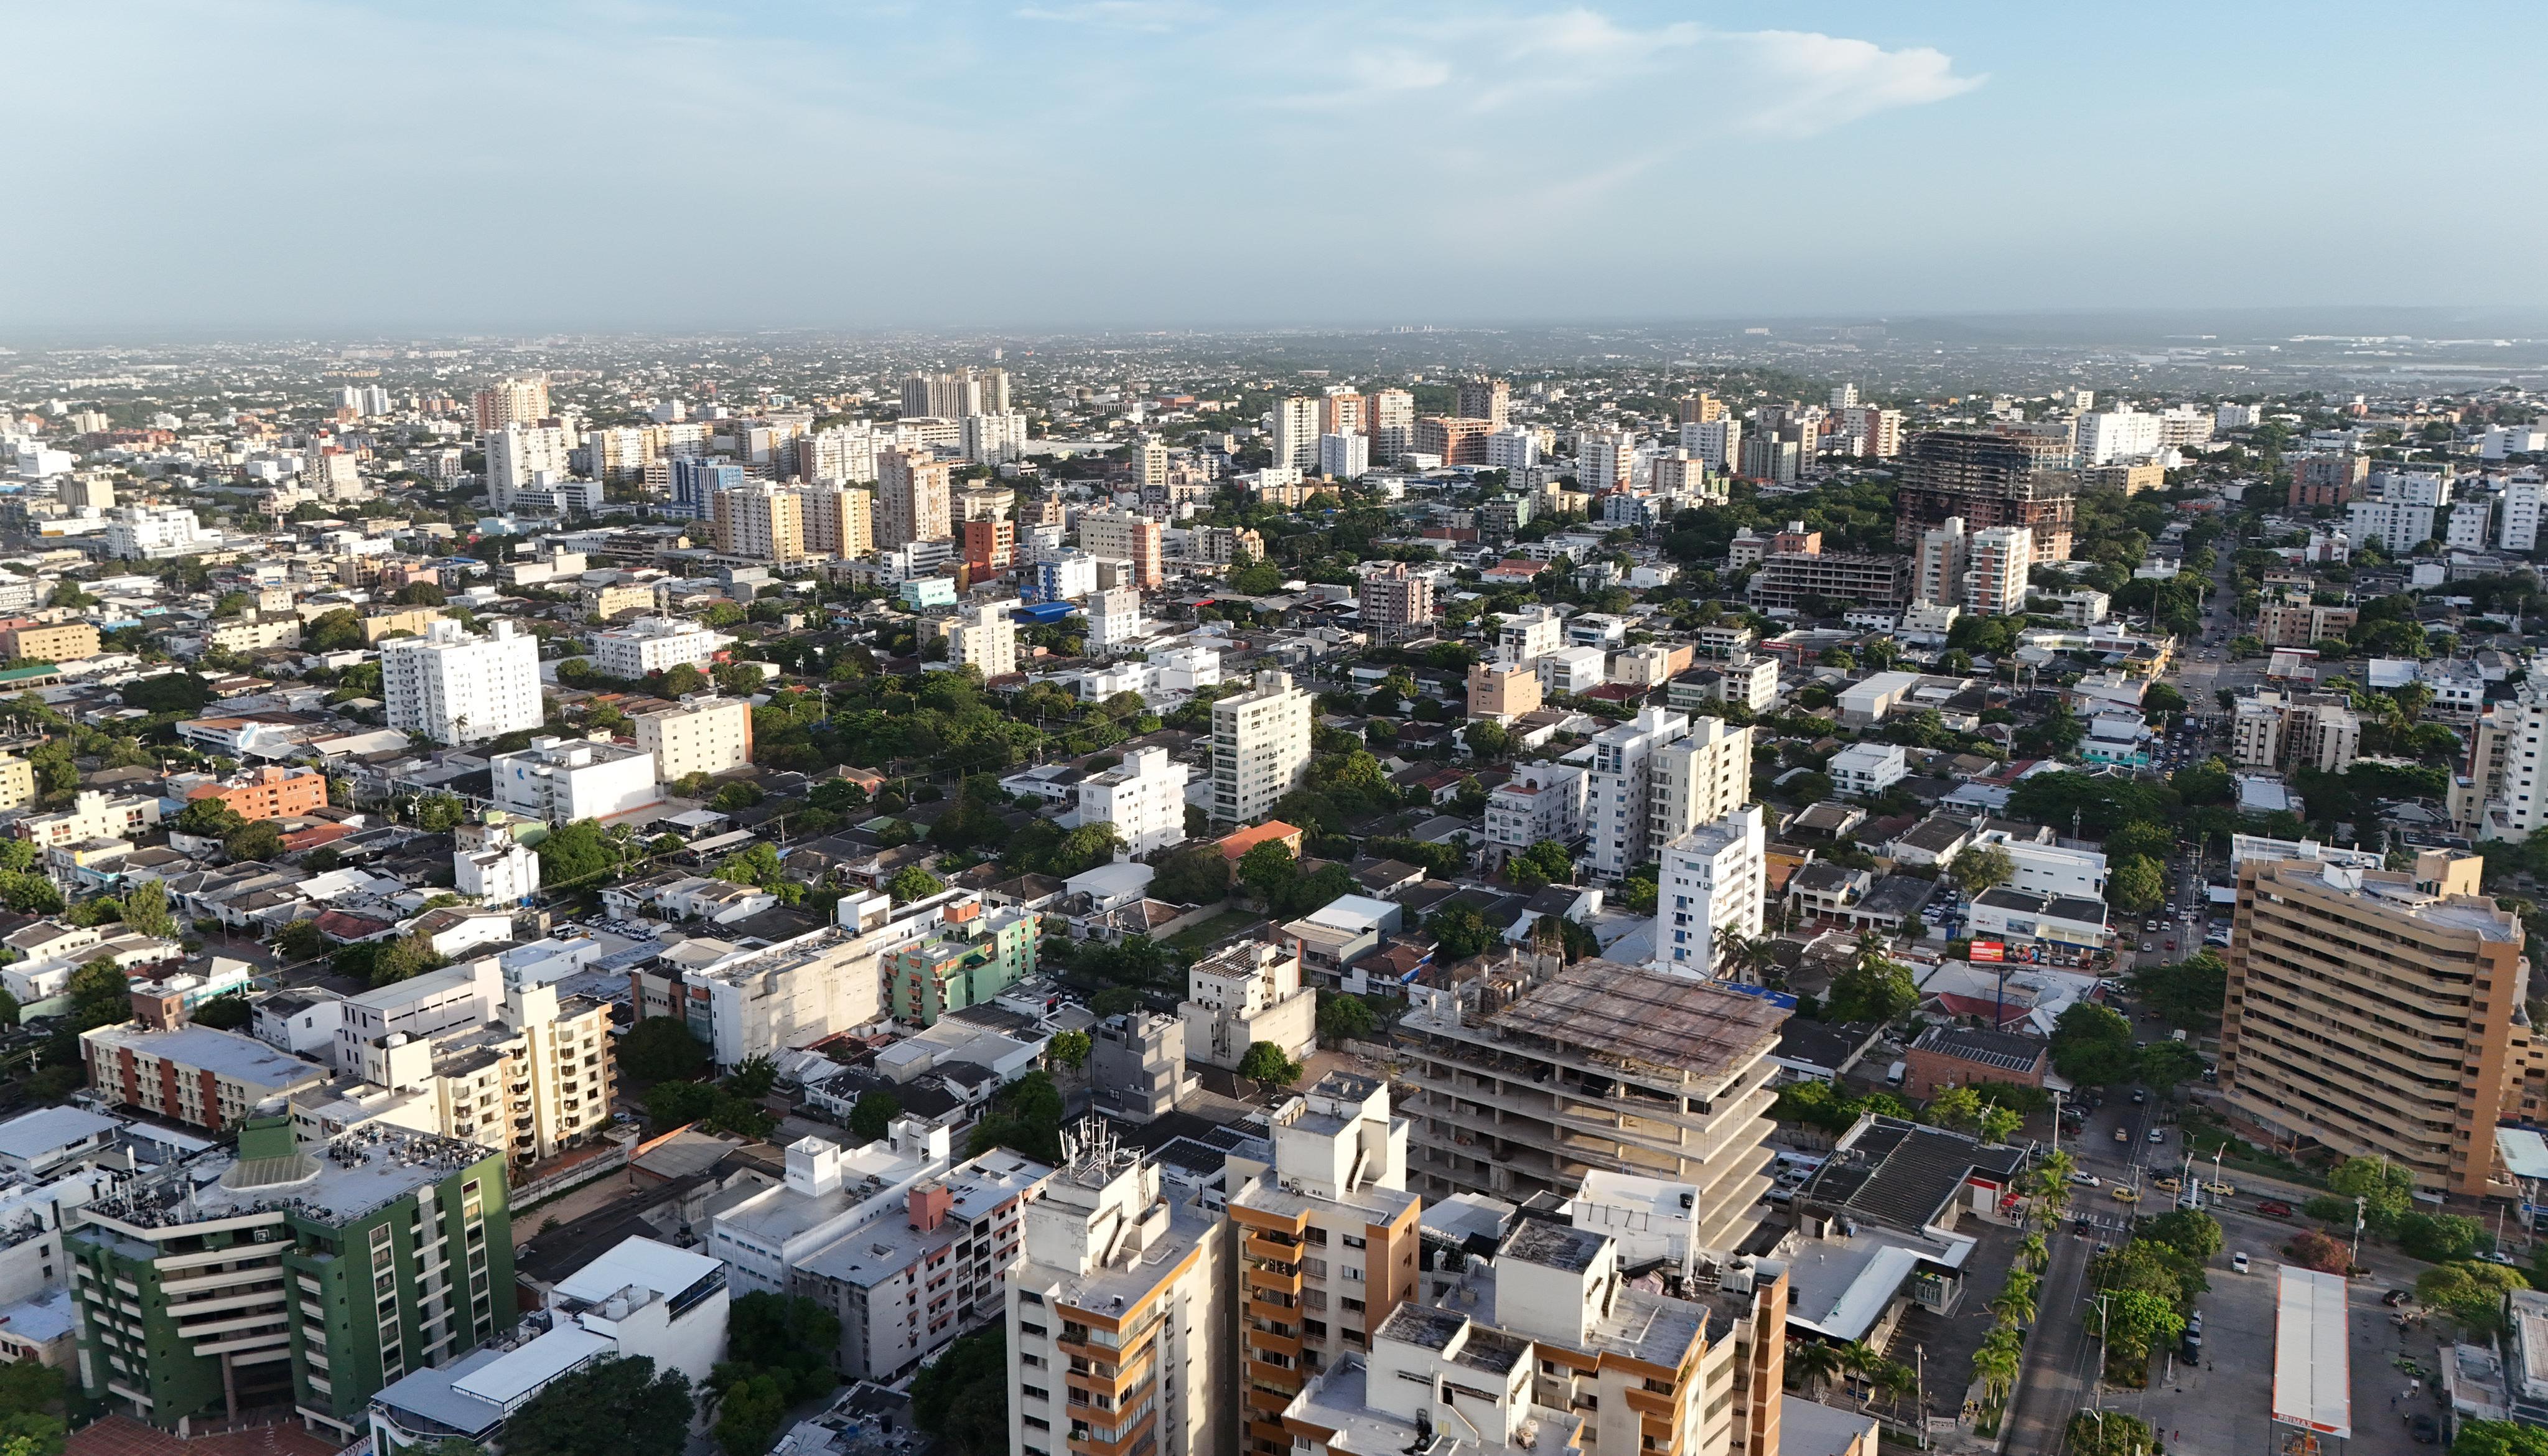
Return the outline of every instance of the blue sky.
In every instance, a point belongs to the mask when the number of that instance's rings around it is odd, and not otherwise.
[[[0,124],[17,170],[15,225],[0,230],[0,329],[431,329],[1338,324],[2155,307],[2548,304],[2537,65],[2548,6],[2463,5],[2439,25],[2390,4],[1240,4],[1215,0],[1027,0],[1027,4],[313,3],[284,0],[18,7]]]

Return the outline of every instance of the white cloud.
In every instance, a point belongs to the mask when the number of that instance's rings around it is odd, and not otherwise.
[[[1868,42],[1809,33],[1773,31],[1726,37],[1743,47],[1770,84],[1771,95],[1757,101],[1745,124],[1755,132],[1808,136],[1887,110],[1944,101],[1978,88],[1986,77],[1955,75],[1953,58],[1930,46],[1886,50]]]
[[[1185,28],[1211,19],[1214,13],[1207,7],[1178,0],[1088,0],[1084,3],[1052,7],[1029,6],[1015,12],[1020,19],[1061,23],[1108,30],[1157,34]]]

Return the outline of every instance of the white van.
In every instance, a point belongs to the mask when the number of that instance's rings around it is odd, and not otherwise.
[[[1885,1085],[1898,1088],[1903,1085],[1907,1072],[1907,1061],[1896,1060],[1889,1065],[1885,1078]]]

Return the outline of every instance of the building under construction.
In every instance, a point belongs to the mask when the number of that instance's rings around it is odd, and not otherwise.
[[[1415,1149],[1410,1170],[1428,1198],[1475,1191],[1516,1204],[1541,1191],[1572,1195],[1590,1170],[1608,1170],[1692,1185],[1699,1191],[1694,1237],[1702,1247],[1740,1248],[1757,1227],[1757,1207],[1769,1186],[1773,1051],[1787,1012],[1767,1000],[1719,984],[1592,958],[1564,966],[1552,956],[1516,956],[1508,964],[1456,986],[1424,991],[1400,1028]]]
[[[1924,533],[1956,516],[1973,532],[2001,526],[2026,526],[2032,530],[2036,565],[2070,559],[2078,481],[2072,472],[2055,467],[2066,445],[2053,436],[1993,431],[1940,430],[1914,435],[1903,455],[1894,537],[1898,545],[1916,549]]]

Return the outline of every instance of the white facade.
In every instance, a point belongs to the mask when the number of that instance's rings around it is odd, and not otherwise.
[[[2253,427],[2260,420],[2262,413],[2261,407],[2225,403],[2215,407],[2214,421],[2216,430],[2222,431]]]
[[[1720,473],[1734,474],[1740,464],[1740,451],[1743,427],[1739,419],[1727,417],[1713,420],[1684,422],[1680,427],[1680,444]]]
[[[108,553],[120,559],[144,559],[184,554],[205,548],[205,543],[219,540],[218,533],[204,532],[193,510],[174,506],[134,505],[115,508],[106,530]]]
[[[1589,430],[1578,434],[1576,472],[1580,489],[1596,494],[1626,486],[1631,478],[1634,452],[1633,440],[1623,432],[1612,430]]]
[[[2002,830],[1984,830],[1976,834],[1969,849],[1994,848],[2008,855],[2012,865],[2011,887],[2030,892],[2090,899],[2104,899],[2107,876],[2107,861],[2102,853],[2015,839]]]
[[[2133,460],[2155,453],[2160,446],[2160,421],[2157,415],[2143,413],[2124,405],[2112,410],[2085,412],[2079,416],[2073,433],[2078,462],[2082,469],[2123,460]]]
[[[1511,663],[1529,664],[1564,647],[1564,619],[1560,613],[1546,605],[1532,604],[1502,616],[1498,634],[1498,647],[1501,660]]]
[[[1525,427],[1511,426],[1486,435],[1486,462],[1488,468],[1516,472],[1532,469],[1540,463],[1537,433]]]
[[[514,423],[503,426],[486,435],[485,451],[491,509],[500,513],[511,506],[518,492],[563,483],[570,475],[570,456],[576,442],[573,435],[562,426]]]
[[[1503,859],[1544,840],[1570,846],[1583,834],[1588,778],[1586,770],[1556,763],[1536,762],[1517,766],[1513,777],[1491,792],[1486,813],[1486,835],[1496,858]]]
[[[1185,817],[1189,768],[1171,761],[1165,748],[1138,749],[1117,767],[1084,779],[1078,786],[1079,824],[1112,823],[1126,846],[1120,858],[1143,857],[1171,847],[1186,839]]]
[[[2022,525],[1990,528],[1972,535],[1963,579],[1961,604],[1968,611],[1990,615],[2007,615],[2021,611],[2025,604],[2034,548],[2031,528]]]
[[[1835,792],[1845,796],[1870,797],[1881,793],[1907,776],[1906,755],[1899,744],[1853,744],[1832,757],[1824,771],[1833,780]]]
[[[541,726],[544,714],[539,676],[537,640],[502,620],[492,623],[487,638],[471,636],[453,619],[431,621],[425,638],[390,638],[380,644],[387,725],[402,731],[419,733],[447,746],[476,742]]]
[[[1761,807],[1751,804],[1680,836],[1662,847],[1653,938],[1657,969],[1684,975],[1713,978],[1731,938],[1757,938],[1762,933],[1766,898],[1766,832]]]
[[[1017,670],[1017,625],[1011,613],[1019,603],[1011,598],[980,603],[961,612],[948,627],[948,661],[955,666],[975,666],[985,681],[1013,675]]]
[[[752,743],[750,700],[691,693],[673,708],[640,714],[632,720],[631,731],[638,746],[655,757],[659,781],[674,783],[695,773],[716,774],[749,765]]]
[[[2401,500],[2367,500],[2347,503],[2349,544],[2357,548],[2366,543],[2375,543],[2392,556],[2405,555],[2432,536],[2436,507],[2430,504],[2416,504]]]
[[[539,888],[539,862],[535,852],[506,835],[478,849],[456,848],[453,854],[456,892],[495,905],[525,903]]]
[[[2494,501],[2484,498],[2460,500],[2451,506],[2444,538],[2446,547],[2475,551],[2485,550],[2489,544],[2493,519]]]
[[[653,753],[607,741],[581,741],[544,737],[534,739],[531,748],[518,753],[498,755],[490,760],[494,796],[500,807],[557,825],[610,818],[662,801]]]
[[[1531,665],[1540,681],[1543,693],[1582,693],[1599,685],[1606,680],[1607,654],[1598,647],[1561,648],[1539,657]]]
[[[1922,533],[1915,562],[1914,602],[1935,605],[1961,604],[1961,588],[1971,541],[1961,516],[1950,516],[1938,526]]]
[[[1270,812],[1275,802],[1302,783],[1312,753],[1313,694],[1296,685],[1287,672],[1258,672],[1253,690],[1214,702],[1214,821],[1238,825],[1257,823]]]
[[[1369,436],[1358,433],[1324,434],[1319,440],[1319,467],[1321,474],[1330,478],[1351,481],[1360,480],[1369,470]]]
[[[1319,401],[1312,398],[1288,397],[1274,402],[1271,413],[1271,453],[1274,466],[1290,466],[1304,471],[1315,470],[1320,464]]]
[[[1617,881],[1648,859],[1651,846],[1651,761],[1656,751],[1685,736],[1690,731],[1687,716],[1649,706],[1633,720],[1604,730],[1592,740],[1594,759],[1588,788],[1587,821],[1591,842],[1587,865],[1596,877]]]
[[[2508,552],[2530,552],[2536,548],[2543,490],[2542,478],[2534,472],[2522,472],[2509,477],[2504,483],[2498,538],[2499,548]]]
[[[689,619],[670,617],[638,617],[622,627],[592,633],[592,660],[596,670],[610,677],[635,680],[684,664],[704,671],[714,665],[716,654],[735,640]]]
[[[1139,592],[1128,586],[1091,593],[1086,604],[1085,646],[1093,651],[1111,648],[1142,635],[1146,625]]]
[[[972,464],[995,465],[1014,462],[1023,459],[1028,438],[1027,416],[1021,412],[1006,412],[963,415],[960,420],[960,447],[966,460]]]

